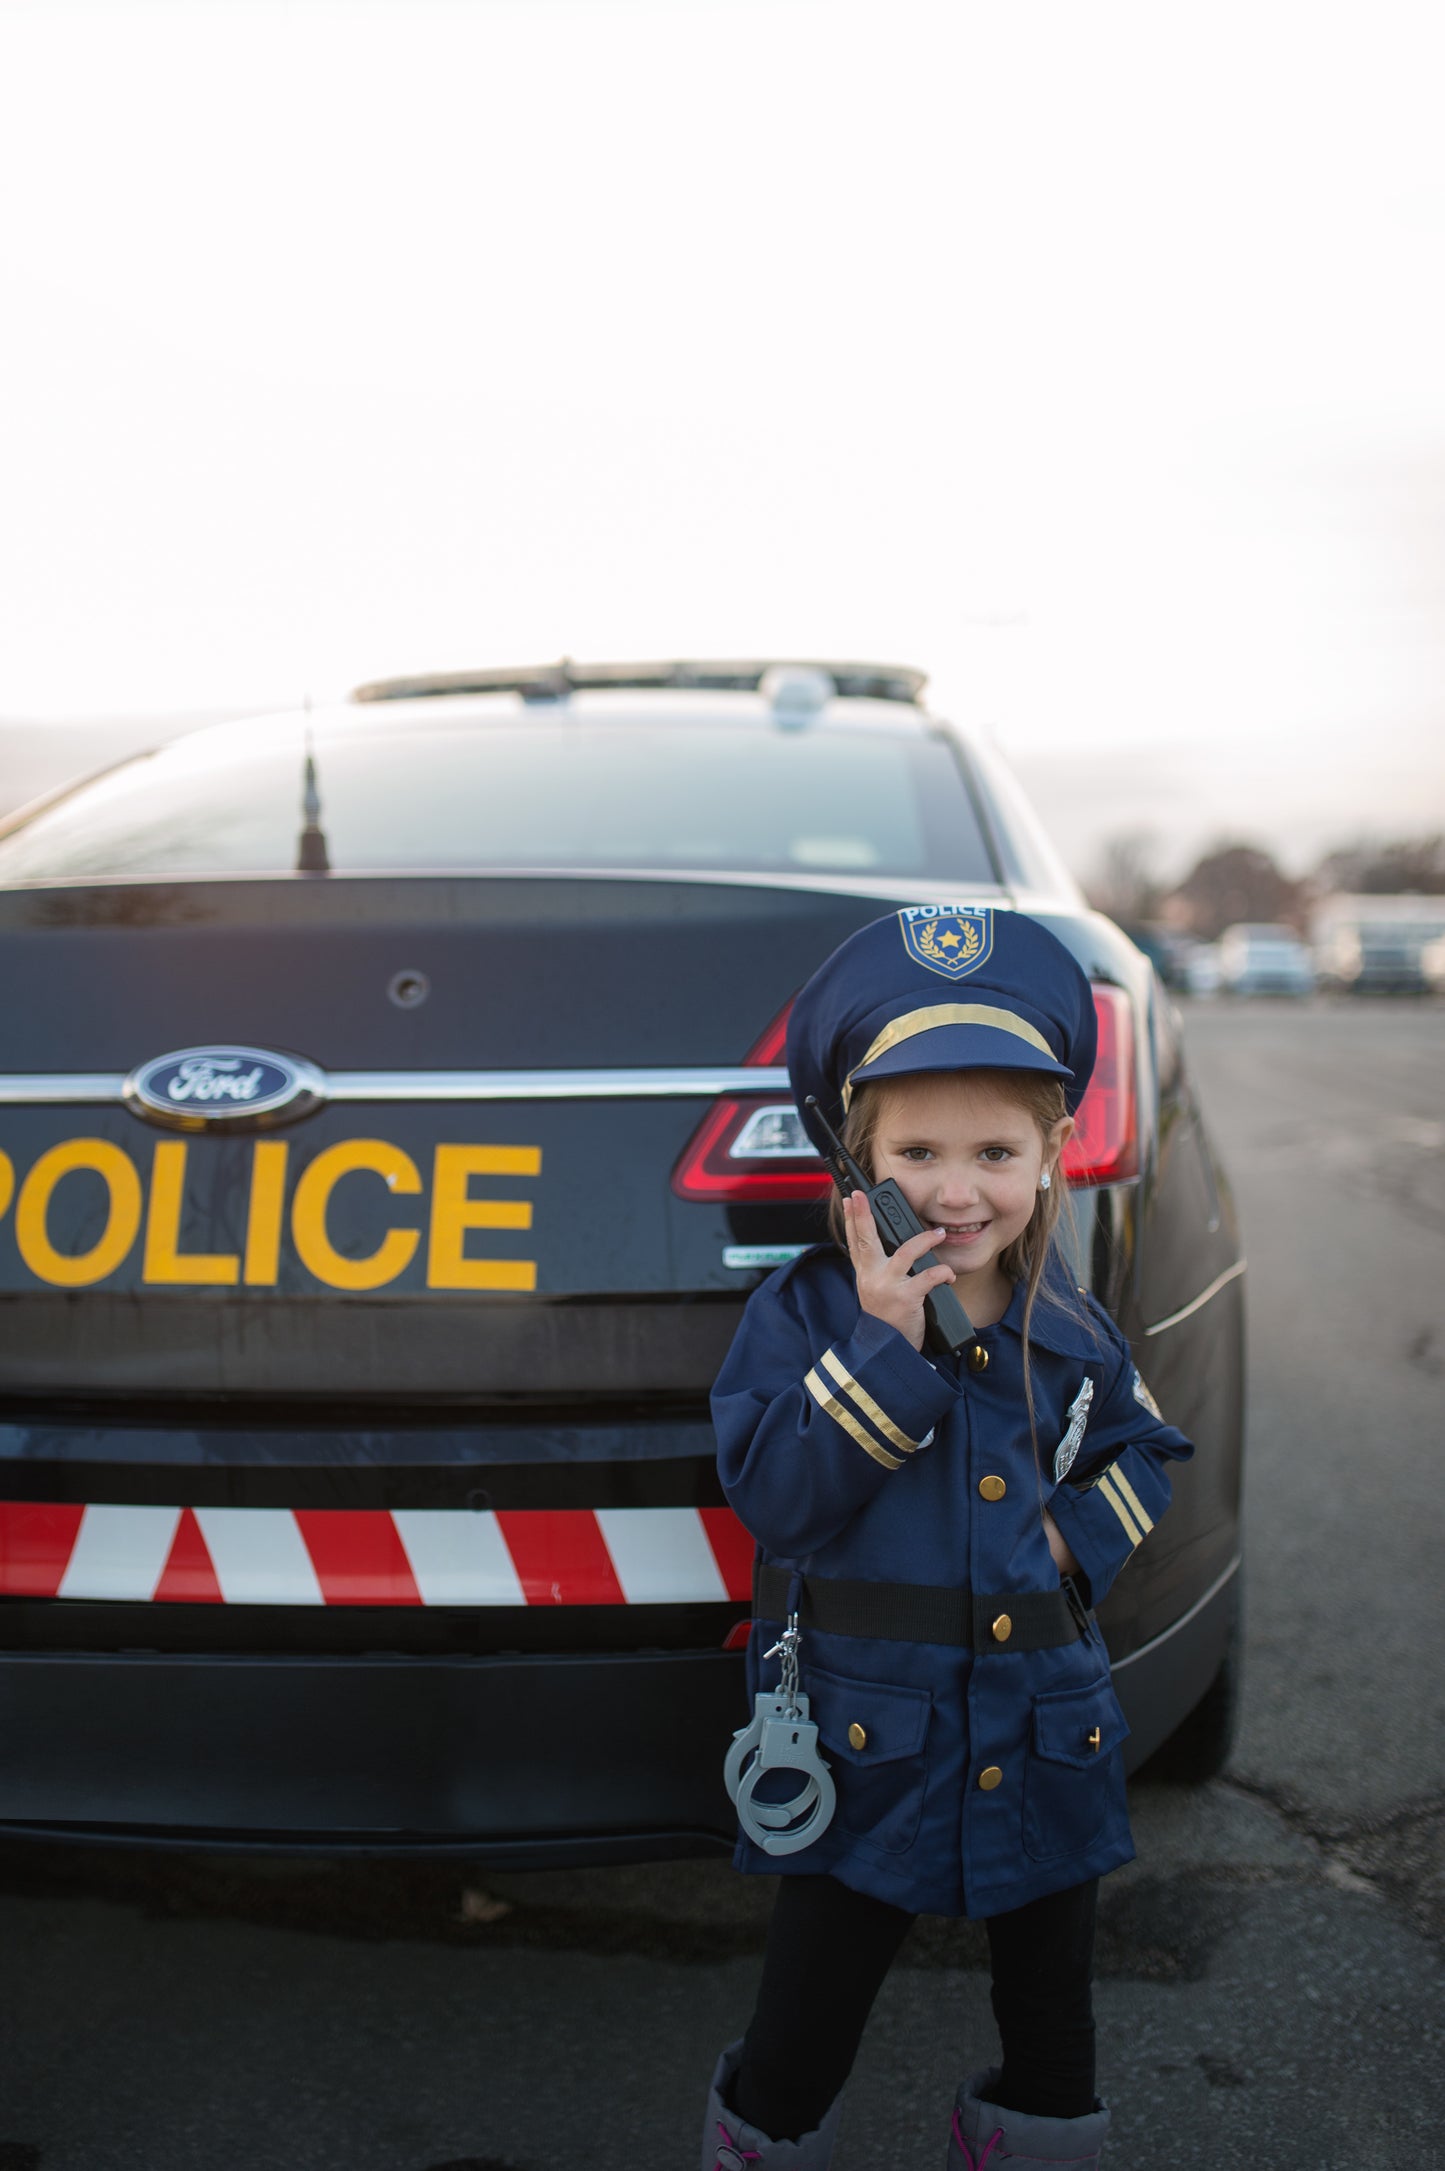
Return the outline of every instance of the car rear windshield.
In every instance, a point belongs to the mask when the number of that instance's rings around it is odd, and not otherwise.
[[[787,731],[764,725],[578,723],[529,718],[512,724],[319,736],[315,748],[317,821],[330,869],[343,873],[540,868],[702,870],[924,877],[988,884],[997,877],[953,748],[941,737],[848,729]],[[184,741],[107,774],[40,812],[0,842],[0,884],[284,872],[317,864],[315,834],[302,854],[304,752],[301,737],[271,725]]]

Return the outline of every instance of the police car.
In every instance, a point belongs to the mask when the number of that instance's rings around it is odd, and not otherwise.
[[[719,1769],[741,1703],[752,1547],[718,1490],[706,1395],[751,1288],[823,1231],[828,1182],[791,1105],[781,1057],[789,1002],[821,958],[885,910],[973,903],[1034,913],[1073,950],[1093,982],[1101,1055],[1068,1159],[1078,1226],[1076,1273],[1119,1318],[1159,1404],[1199,1444],[1168,1518],[1126,1571],[1102,1614],[1137,1762],[1165,1744],[1178,1772],[1211,1771],[1227,1750],[1236,1651],[1243,1271],[1234,1216],[1188,1078],[1174,1015],[1142,954],[1083,901],[993,753],[926,710],[921,673],[872,665],[752,662],[495,671],[370,684],[333,710],[214,727],[124,764],[14,817],[0,840],[0,1823],[9,1828],[281,1844],[454,1846],[514,1863],[658,1856],[724,1841],[733,1830]]]

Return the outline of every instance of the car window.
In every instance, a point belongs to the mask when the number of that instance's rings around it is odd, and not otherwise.
[[[632,868],[929,877],[990,884],[994,871],[953,751],[941,737],[683,723],[669,727],[529,719],[513,724],[321,737],[315,749],[320,815],[330,866],[340,872],[546,867],[583,870]],[[208,750],[199,737],[115,771],[42,811],[0,843],[0,883],[280,872],[295,869],[302,818],[301,738],[268,729],[249,750],[229,726],[224,747]]]

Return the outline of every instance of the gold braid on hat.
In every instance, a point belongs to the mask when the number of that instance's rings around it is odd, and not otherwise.
[[[976,1004],[938,1004],[904,1014],[887,1025],[875,1038],[858,1064],[848,1073],[840,1095],[845,1113],[851,1102],[854,1076],[889,1050],[922,1033],[950,1025],[978,1025],[1009,1033],[1034,1047],[1055,1062],[1059,1060],[1041,1032],[1015,1013],[998,1007]]]

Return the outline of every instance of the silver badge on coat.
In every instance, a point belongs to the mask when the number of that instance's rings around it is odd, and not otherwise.
[[[1133,1398],[1138,1403],[1159,1421],[1163,1422],[1162,1413],[1153,1395],[1136,1366],[1133,1375]]]
[[[1062,1482],[1073,1465],[1084,1436],[1094,1392],[1094,1382],[1086,1377],[1068,1410],[1067,1428],[1056,1449],[1053,1464],[1053,1475],[1055,1484]]]

